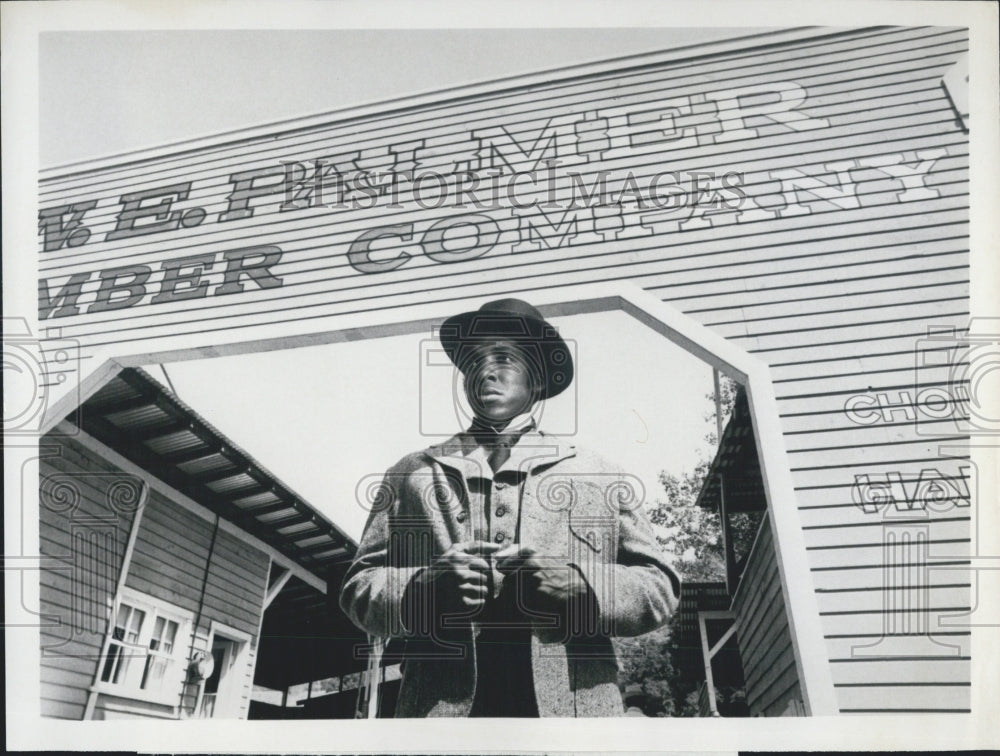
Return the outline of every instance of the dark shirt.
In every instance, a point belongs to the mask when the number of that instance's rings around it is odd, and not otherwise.
[[[531,624],[518,610],[514,580],[504,580],[495,569],[491,575],[490,591],[479,622],[480,630],[475,642],[477,685],[470,717],[535,717],[539,715],[535,698],[531,658]],[[491,535],[511,527],[513,542],[519,540],[520,510],[523,488],[523,476],[519,471],[502,468],[507,455],[502,453],[497,465],[496,454],[497,443],[516,444],[521,434],[534,426],[530,423],[523,426],[520,433],[506,436],[496,436],[479,428],[473,428],[473,433],[495,470],[493,481],[482,479],[469,481],[477,516],[474,520],[477,540],[489,540]],[[496,483],[508,486],[517,492],[514,507],[509,500],[503,509],[493,509],[493,493]],[[507,528],[500,528],[500,518],[505,515],[514,521],[504,523]],[[491,583],[498,580],[503,582],[498,586]]]
[[[534,690],[531,656],[531,629],[517,611],[512,601],[501,599],[488,601],[475,645],[477,676],[477,686],[470,717],[535,717],[539,716]],[[511,621],[520,621],[521,627],[509,627]]]
[[[488,597],[482,609],[473,619],[478,629],[475,644],[477,682],[470,717],[539,717],[534,687],[531,652],[532,622],[520,611],[516,575],[504,576],[494,567],[488,575]],[[492,542],[504,546],[519,542],[520,518],[525,478],[523,471],[506,464],[510,447],[517,444],[522,434],[534,427],[532,422],[520,424],[517,432],[499,435],[489,429],[475,427],[469,431],[479,445],[468,454],[482,460],[481,475],[468,477],[466,482],[470,497],[468,504],[472,535],[475,540]],[[428,599],[417,599],[408,589],[403,605]],[[588,595],[587,612],[597,605],[591,590]],[[404,610],[404,616],[410,616],[413,610],[412,606]]]

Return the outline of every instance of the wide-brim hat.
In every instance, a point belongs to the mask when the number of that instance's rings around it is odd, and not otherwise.
[[[536,308],[521,299],[509,298],[488,302],[475,311],[465,312],[449,318],[442,324],[439,335],[442,345],[450,360],[464,373],[472,355],[482,347],[498,340],[512,341],[520,348],[540,377],[542,385],[541,399],[554,397],[566,389],[573,379],[574,367],[569,347],[555,328],[544,319]]]

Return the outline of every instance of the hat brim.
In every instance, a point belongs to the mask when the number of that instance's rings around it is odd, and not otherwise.
[[[562,393],[572,382],[574,371],[573,362],[569,347],[553,326],[541,319],[518,313],[508,313],[472,311],[450,317],[442,324],[439,334],[442,345],[450,360],[465,374],[469,356],[483,346],[501,340],[512,342],[522,349],[529,361],[540,373],[542,386],[541,399],[547,399]]]

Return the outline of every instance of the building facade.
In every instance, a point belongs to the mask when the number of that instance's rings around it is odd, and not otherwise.
[[[50,354],[68,339],[80,350],[82,371],[52,416],[64,417],[124,366],[426,330],[459,303],[612,283],[642,290],[768,368],[777,409],[766,418],[750,403],[751,431],[776,424],[794,492],[780,501],[766,491],[759,553],[746,566],[756,590],[736,599],[740,642],[771,644],[769,633],[787,634],[791,658],[764,658],[756,674],[800,693],[762,706],[761,713],[967,712],[970,707],[970,634],[960,618],[971,610],[969,504],[976,477],[968,452],[967,362],[969,302],[967,28],[875,27],[842,30],[802,29],[567,69],[318,117],[46,172],[40,187],[40,323],[51,330]],[[208,585],[221,593],[233,559],[256,567],[232,593],[237,603],[211,619],[177,596],[163,622],[190,623],[207,652],[215,620],[223,639],[253,649],[255,611],[268,585],[262,557],[223,536]],[[191,536],[168,571],[156,572],[151,539],[140,534],[122,597],[156,579],[169,586],[197,578],[212,536],[192,521]],[[821,661],[832,696],[810,696],[803,669]],[[819,622],[806,622],[795,590],[805,586]],[[168,528],[155,496],[147,528]],[[112,540],[118,550],[128,541],[125,512]],[[98,678],[99,705],[108,708],[113,692]],[[177,706],[198,708],[195,693],[177,694]],[[58,705],[82,711],[89,704],[79,695]],[[794,550],[778,521],[796,523]],[[87,665],[75,672],[81,685],[97,672]],[[547,313],[563,312],[573,304],[555,300]]]
[[[82,406],[78,425],[66,420],[41,441],[40,488],[41,614],[41,714],[62,719],[165,718],[246,718],[252,714],[251,692],[254,683],[284,692],[293,684],[364,669],[351,651],[367,641],[341,613],[329,611],[327,595],[356,544],[143,371],[128,369],[118,374]]]

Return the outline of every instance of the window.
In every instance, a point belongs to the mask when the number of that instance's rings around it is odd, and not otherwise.
[[[101,678],[102,682],[122,683],[127,675],[132,657],[128,650],[138,644],[140,632],[146,613],[122,601],[118,608],[106,659]]]
[[[116,608],[99,680],[108,693],[176,705],[179,699],[185,660],[183,639],[190,630],[190,616],[181,610],[153,599],[129,592],[123,595]]]
[[[155,619],[154,629],[149,641],[148,651],[140,688],[144,690],[160,690],[167,676],[167,672],[176,661],[172,658],[178,627],[178,623],[160,616]]]

